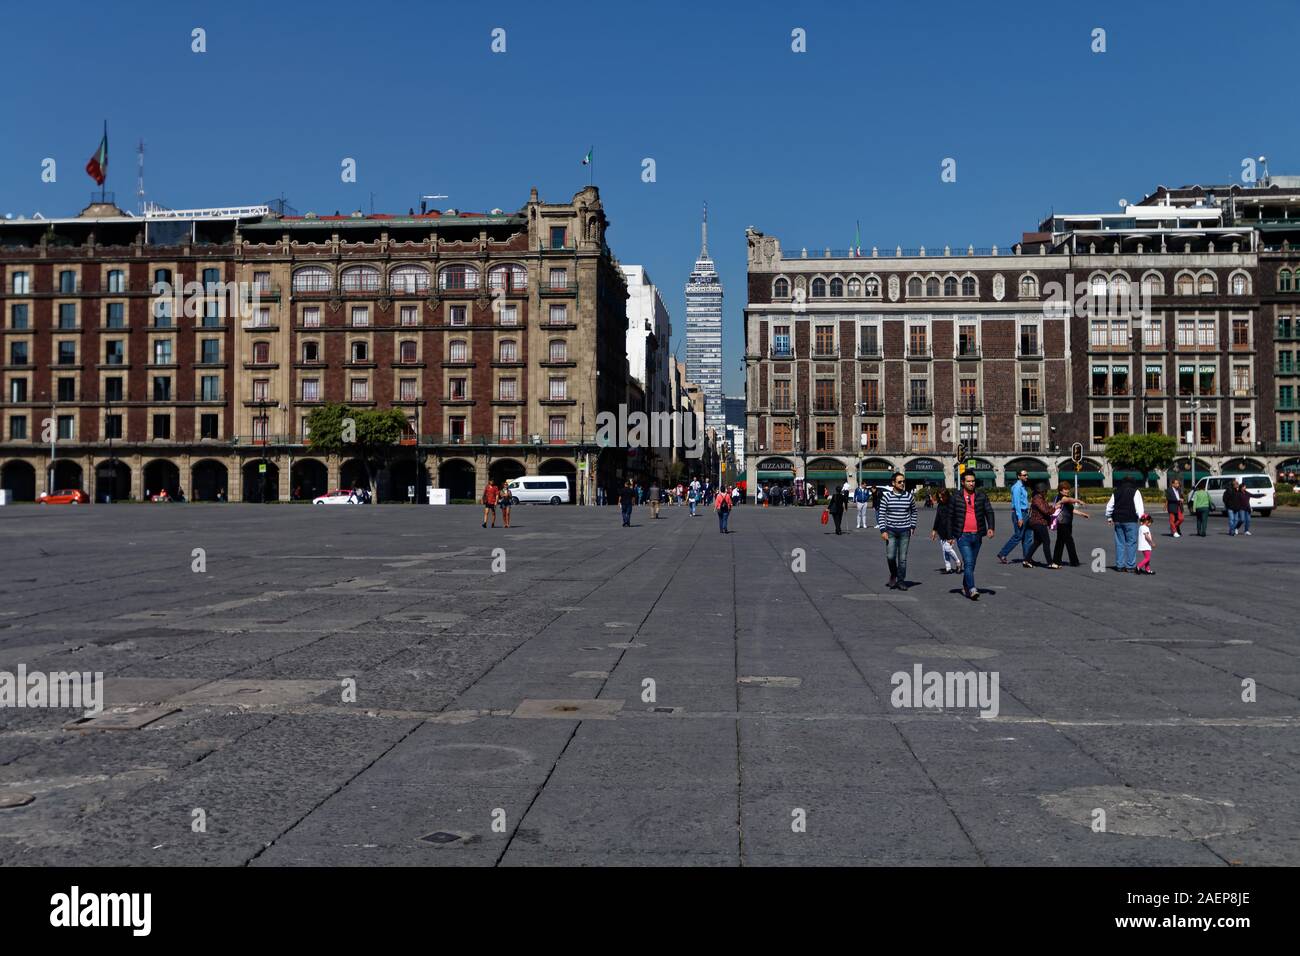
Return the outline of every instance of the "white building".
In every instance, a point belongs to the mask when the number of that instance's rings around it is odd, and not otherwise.
[[[628,288],[626,347],[630,375],[642,384],[645,396],[647,412],[672,411],[672,396],[669,349],[671,330],[670,318],[659,291],[641,265],[621,265]]]

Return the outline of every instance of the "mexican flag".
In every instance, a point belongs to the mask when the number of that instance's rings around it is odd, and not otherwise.
[[[90,177],[96,181],[97,185],[102,187],[106,179],[108,163],[107,125],[105,121],[103,137],[96,151],[87,164],[85,168]]]
[[[594,145],[588,152],[585,156],[582,161],[582,165],[590,165],[592,162],[592,158],[594,150]]]

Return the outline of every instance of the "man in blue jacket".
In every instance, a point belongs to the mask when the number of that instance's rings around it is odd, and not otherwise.
[[[1008,564],[1007,555],[1019,544],[1022,551],[1022,560],[1028,560],[1028,552],[1032,537],[1029,531],[1028,521],[1029,503],[1029,476],[1027,470],[1021,469],[1018,474],[1018,480],[1012,488],[1012,518],[1013,530],[1009,539],[997,554],[998,561],[1003,564]]]

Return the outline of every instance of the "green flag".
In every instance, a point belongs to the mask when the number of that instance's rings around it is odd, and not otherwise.
[[[582,165],[590,165],[592,161],[592,158],[594,150],[594,145],[588,152],[585,156],[582,161]]]

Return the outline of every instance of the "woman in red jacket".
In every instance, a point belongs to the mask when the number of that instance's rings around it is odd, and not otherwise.
[[[1059,569],[1059,565],[1052,562],[1052,556],[1049,529],[1054,510],[1046,498],[1047,486],[1041,482],[1035,486],[1029,507],[1028,525],[1033,537],[1033,543],[1025,556],[1023,566],[1027,568],[1035,567],[1032,557],[1041,545],[1049,569]]]

